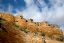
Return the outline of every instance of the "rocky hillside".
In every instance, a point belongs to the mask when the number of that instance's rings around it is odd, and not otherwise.
[[[48,41],[50,41],[50,43],[55,42],[53,41],[56,40],[57,40],[58,43],[63,42],[64,40],[64,38],[62,30],[60,29],[59,28],[56,24],[50,24],[47,22],[46,21],[42,22],[33,22],[33,19],[26,20],[26,19],[22,17],[24,16],[13,16],[12,14],[6,13],[0,13],[0,25],[1,23],[0,30],[0,43],[49,43]],[[48,38],[51,40],[46,41],[47,39]],[[60,41],[61,42],[59,42],[59,41]],[[51,42],[51,41],[52,41],[52,42]]]

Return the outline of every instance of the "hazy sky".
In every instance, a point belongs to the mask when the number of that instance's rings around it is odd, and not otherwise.
[[[29,19],[31,18],[36,22],[48,21],[49,23],[58,24],[62,29],[64,26],[64,0],[0,0],[0,12],[9,12],[15,14],[13,15],[18,15],[19,14],[24,16],[24,18]]]

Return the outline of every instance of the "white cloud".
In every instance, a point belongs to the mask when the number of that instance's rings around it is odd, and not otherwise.
[[[64,33],[64,27],[62,26],[59,28],[63,30]]]
[[[37,21],[38,19],[39,22],[43,20],[44,20],[41,13],[39,12],[37,7],[35,5],[31,5],[33,6],[29,7],[23,11],[23,14],[26,16],[24,17],[30,19],[31,18],[35,20],[33,21]]]
[[[37,0],[36,4],[35,5],[34,0],[24,0],[26,3],[26,9],[25,9],[22,11],[24,18],[28,19],[32,18],[33,20],[38,22],[43,21],[48,21],[48,22],[56,24],[61,25],[62,22],[63,24],[64,18],[64,0],[49,0],[51,5],[53,6],[50,8],[48,8],[48,5],[43,1],[45,0]],[[40,13],[38,6],[42,8],[41,9],[42,11]]]
[[[38,5],[35,5],[33,0],[27,0],[29,1],[25,0],[24,0],[26,3],[27,8],[23,11],[23,15],[26,15],[24,17],[29,19],[32,18],[35,22],[38,21],[38,22],[43,21],[45,20],[44,15],[42,18],[42,14],[39,10],[37,6]]]
[[[52,5],[52,7],[50,8],[51,10],[48,9],[48,7],[44,1],[44,0],[37,0],[39,2],[39,4],[38,3],[37,4],[34,4],[34,0],[24,0],[26,2],[26,6],[28,7],[23,11],[24,15],[30,16],[28,18],[32,18],[35,19],[36,18],[36,21],[42,21],[43,20],[44,21],[45,18],[45,21],[49,20],[47,21],[56,22],[57,21],[57,23],[61,23],[61,21],[63,21],[63,20],[61,20],[62,17],[64,16],[64,12],[63,11],[64,11],[64,6],[63,5],[64,5],[63,0],[49,0]],[[37,5],[40,5],[40,6],[45,6],[41,8],[42,12],[39,11],[39,9]],[[41,20],[38,20],[38,18]],[[39,17],[37,15],[39,15]],[[60,21],[60,22],[58,22],[58,21]],[[50,19],[52,19],[50,20]],[[62,5],[62,6],[61,5]],[[34,17],[34,18],[33,18]],[[59,20],[60,19],[60,20]],[[60,21],[61,20],[61,21]]]
[[[7,10],[8,12],[12,12],[13,8],[14,7],[10,4],[9,3]]]

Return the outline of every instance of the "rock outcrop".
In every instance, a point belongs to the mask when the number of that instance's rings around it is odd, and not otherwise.
[[[55,36],[58,36],[63,35],[63,34],[62,30],[59,29],[57,25],[50,24],[47,22],[33,22],[33,20],[32,19],[28,20],[24,19],[23,16],[14,16],[8,13],[0,13],[0,25],[1,23],[0,30],[0,43],[43,43],[45,40],[44,36],[45,37],[50,37],[55,38]],[[44,39],[44,40],[43,41],[43,39]]]

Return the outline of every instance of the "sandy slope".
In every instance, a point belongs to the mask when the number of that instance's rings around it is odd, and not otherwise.
[[[63,34],[64,36],[64,32],[63,30]]]
[[[64,43],[64,42],[56,41],[57,40],[46,39],[46,43]]]
[[[56,34],[62,34],[62,31],[59,31],[56,26],[51,26],[47,22],[44,22],[44,23],[40,23],[39,24],[37,23],[37,24],[34,24],[33,22],[26,22],[26,20],[17,18],[17,20],[15,20],[14,16],[10,16],[10,15],[4,15],[4,13],[1,15],[1,18],[3,18],[2,20],[5,19],[7,21],[5,22],[7,24],[1,25],[1,27],[2,29],[5,30],[5,33],[0,33],[0,39],[1,40],[0,43],[2,42],[2,43],[43,43],[44,42],[44,40],[42,40],[42,35],[41,34],[34,34],[35,32],[38,32],[33,30],[39,29],[40,31],[39,32],[41,32],[42,29],[42,32],[46,32],[47,35],[49,35],[49,34],[52,35],[53,34],[56,33]],[[17,29],[14,27],[15,26],[15,23],[18,23],[23,29],[26,27],[26,28],[28,28],[28,30],[30,30],[30,32],[28,34],[25,32],[26,30],[23,30],[21,33],[21,30]],[[46,43],[64,43],[64,42],[59,42],[59,41],[53,40],[46,38]],[[52,30],[52,27],[54,27],[53,30]],[[37,27],[39,27],[38,29]],[[32,32],[31,34],[30,32]],[[10,22],[8,23],[8,22]],[[43,24],[45,24],[43,25]],[[24,31],[24,33],[23,32]],[[39,26],[40,25],[40,26]],[[24,28],[23,28],[24,27]],[[52,31],[51,30],[52,30]],[[25,33],[25,34],[24,34]],[[50,33],[51,33],[51,34]]]

